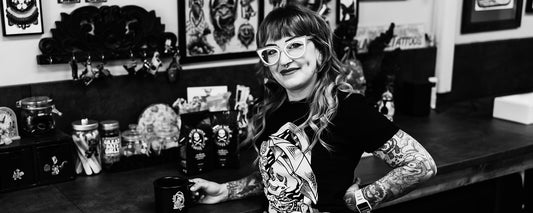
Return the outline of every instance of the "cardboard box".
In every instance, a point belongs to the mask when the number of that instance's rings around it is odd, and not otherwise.
[[[494,103],[493,113],[493,117],[497,118],[511,121],[528,125],[533,123],[533,93],[528,93],[524,94],[520,94],[500,97],[495,98]]]

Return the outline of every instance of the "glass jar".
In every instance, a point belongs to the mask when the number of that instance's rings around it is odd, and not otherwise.
[[[108,168],[114,164],[120,161],[121,139],[119,127],[119,122],[115,120],[100,121],[101,131],[100,135],[101,137],[102,161],[104,168]]]
[[[92,171],[84,171],[89,174],[92,173],[97,175],[100,171],[101,166],[100,153],[101,153],[99,144],[100,140],[100,137],[98,129],[98,122],[93,120],[84,119],[74,121],[71,125],[73,129],[72,138],[79,156],[79,163],[86,164],[81,167],[84,169],[89,169]],[[95,163],[91,163],[91,161]]]
[[[122,135],[122,156],[143,155],[148,155],[149,148],[147,143],[142,134],[138,131],[137,130],[137,125],[135,124],[129,124],[129,129],[123,132]]]
[[[52,99],[46,96],[37,96],[25,98],[16,102],[16,106],[21,109],[21,124],[23,132],[26,135],[36,136],[41,135],[52,132],[55,128],[55,121],[53,115],[55,113],[61,116],[61,113],[56,109]]]

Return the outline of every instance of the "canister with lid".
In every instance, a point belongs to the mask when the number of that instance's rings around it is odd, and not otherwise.
[[[53,115],[55,113],[61,116],[61,113],[56,109],[52,99],[46,96],[35,96],[22,99],[16,102],[16,106],[21,109],[21,124],[24,135],[31,135],[35,136],[44,134],[52,132],[55,128],[55,121]]]
[[[111,167],[115,163],[120,162],[121,139],[119,127],[119,122],[115,120],[100,121],[101,131],[101,136],[102,158],[102,162],[103,166],[107,169]]]
[[[78,160],[76,168],[76,172],[80,174],[82,169],[85,170],[86,175],[97,174],[101,171],[101,167],[100,154],[101,153],[99,144],[100,142],[100,138],[98,128],[98,122],[93,120],[86,119],[77,120],[72,122],[72,126],[73,130],[72,137],[74,143],[76,147],[76,151],[78,154]]]
[[[142,155],[148,155],[148,152],[149,148],[147,143],[142,134],[138,131],[137,130],[137,125],[135,124],[132,124],[128,125],[129,129],[123,132],[122,135],[122,156]]]

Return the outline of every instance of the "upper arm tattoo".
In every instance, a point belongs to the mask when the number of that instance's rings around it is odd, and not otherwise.
[[[375,182],[363,188],[363,194],[368,201],[373,205],[390,200],[407,193],[415,188],[416,184],[427,180],[437,174],[437,169],[434,161],[430,154],[416,140],[400,129],[393,137],[377,150],[373,152],[374,156],[380,158],[393,168],[389,173]]]
[[[261,176],[259,172],[255,172],[248,176],[238,180],[232,181],[227,183],[228,193],[228,200],[232,200],[239,199],[245,197],[256,195],[263,193],[263,187],[262,180]]]

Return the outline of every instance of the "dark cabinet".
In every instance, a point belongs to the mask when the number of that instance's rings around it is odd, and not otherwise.
[[[61,132],[57,132],[50,135],[37,138],[24,138],[20,140],[15,140],[12,144],[8,145],[0,146],[0,191],[8,191],[40,185],[70,180],[75,177],[75,161],[73,149],[73,144],[70,137]]]

